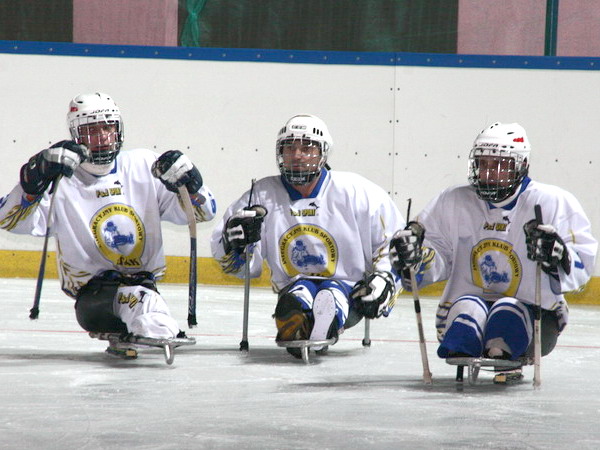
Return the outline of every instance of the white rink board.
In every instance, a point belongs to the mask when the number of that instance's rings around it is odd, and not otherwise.
[[[146,147],[161,153],[170,149],[180,149],[189,155],[199,168],[206,184],[213,190],[221,213],[234,200],[250,187],[251,179],[279,173],[275,161],[275,139],[278,131],[291,116],[300,113],[313,113],[326,121],[333,135],[334,149],[329,164],[336,169],[361,172],[391,192],[392,180],[391,147],[393,140],[393,72],[388,67],[259,63],[247,63],[56,56],[0,55],[0,83],[5,111],[0,122],[0,150],[5,157],[3,169],[6,176],[0,179],[0,195],[5,195],[18,180],[19,169],[31,155],[52,143],[69,137],[65,119],[69,100],[78,93],[99,91],[111,94],[121,109],[125,124],[125,148]],[[189,255],[187,228],[166,225],[165,242],[166,255]],[[9,236],[0,232],[0,249],[40,249],[39,239]],[[203,224],[198,229],[198,256],[210,256],[209,241],[212,224]]]
[[[336,144],[330,162],[333,169],[359,172],[391,193],[404,215],[407,197],[413,199],[412,215],[416,214],[430,198],[449,185],[466,182],[467,153],[477,132],[493,121],[519,121],[527,130],[533,147],[531,174],[536,180],[561,186],[575,194],[592,220],[595,235],[600,237],[600,203],[594,200],[600,171],[595,136],[600,117],[600,79],[596,71],[524,69],[493,69],[404,66],[373,66],[197,61],[0,54],[0,83],[3,101],[0,137],[4,176],[0,180],[0,195],[6,194],[18,180],[18,169],[32,154],[68,136],[65,119],[69,99],[82,92],[103,91],[113,96],[122,110],[125,122],[126,148],[145,147],[161,152],[177,148],[187,153],[199,168],[207,185],[214,191],[221,212],[250,185],[251,179],[277,173],[273,146],[278,128],[295,113],[312,113],[326,120]],[[188,255],[187,228],[165,225],[165,244],[167,255]],[[42,240],[0,232],[0,249],[40,250]],[[198,256],[210,256],[208,243],[213,224],[199,225]]]

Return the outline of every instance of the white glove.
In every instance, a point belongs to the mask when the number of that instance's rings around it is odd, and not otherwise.
[[[170,191],[177,192],[179,186],[185,185],[189,193],[193,194],[199,191],[203,184],[203,180],[199,171],[187,156],[178,150],[169,150],[161,155],[153,164],[151,170],[153,176],[159,179],[166,187]]]

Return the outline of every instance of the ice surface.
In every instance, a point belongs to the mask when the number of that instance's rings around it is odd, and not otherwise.
[[[35,290],[35,280],[0,279],[2,298],[2,322],[0,336],[0,449],[453,449],[600,449],[600,306],[571,306],[571,321],[553,353],[542,360],[542,387],[535,390],[532,385],[533,367],[524,368],[525,380],[516,386],[493,385],[491,374],[482,370],[477,386],[459,385],[454,380],[456,368],[435,357],[434,323],[435,299],[421,299],[433,385],[424,385],[412,297],[403,297],[389,318],[371,322],[372,347],[362,347],[363,323],[343,334],[326,356],[311,356],[311,365],[293,358],[274,343],[274,294],[266,289],[251,289],[249,338],[250,352],[245,356],[238,350],[242,332],[243,290],[237,287],[198,286],[198,327],[187,330],[187,285],[160,285],[181,327],[197,339],[197,345],[178,349],[173,366],[166,365],[160,349],[141,350],[138,360],[122,361],[104,354],[106,342],[92,339],[76,325],[72,301],[61,293],[56,279],[44,281],[39,320],[31,321],[28,316]]]

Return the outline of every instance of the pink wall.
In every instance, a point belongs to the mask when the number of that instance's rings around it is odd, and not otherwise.
[[[600,2],[587,0],[560,0],[559,5],[559,15],[557,49],[557,55],[562,56],[592,56],[596,57],[600,56]]]
[[[463,54],[535,55],[543,55],[545,42],[546,0],[459,0],[457,52]],[[557,35],[557,56],[600,56],[600,1],[582,0],[559,0],[559,17]]]
[[[463,54],[532,55],[543,55],[544,51],[545,16],[546,0],[459,0],[457,52]]]
[[[73,0],[73,42],[82,43],[164,46],[177,46],[178,30],[178,0]]]

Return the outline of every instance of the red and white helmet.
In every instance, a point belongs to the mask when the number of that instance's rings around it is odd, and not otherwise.
[[[121,148],[124,136],[124,129],[119,108],[111,97],[103,93],[97,92],[93,94],[81,94],[72,99],[69,106],[69,111],[67,115],[67,123],[73,140],[81,144],[86,144],[90,142],[92,137],[87,132],[87,126],[96,124],[105,125],[117,125],[114,134],[110,140],[110,144],[94,148],[90,148],[91,158],[84,164],[100,166],[109,166],[113,162]]]
[[[321,119],[313,115],[301,114],[293,117],[281,128],[278,134],[276,142],[276,156],[277,164],[281,173],[290,184],[301,185],[310,183],[320,172],[325,165],[329,154],[332,150],[333,146],[333,142],[326,125]],[[320,156],[317,163],[306,164],[302,167],[292,167],[284,165],[283,150],[284,146],[298,141],[305,145],[311,145],[318,149]]]
[[[468,180],[470,184],[474,187],[479,198],[495,203],[503,201],[513,195],[528,173],[529,164],[530,146],[526,133],[523,127],[516,123],[505,124],[497,122],[482,130],[475,140],[469,156]],[[484,174],[480,161],[483,157],[487,160]],[[494,166],[489,164],[490,159],[494,161]],[[495,172],[492,177],[491,172]]]

